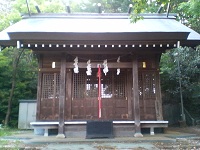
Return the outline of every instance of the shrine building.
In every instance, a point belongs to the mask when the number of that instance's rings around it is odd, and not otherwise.
[[[113,137],[120,136],[121,133],[120,128],[137,137],[142,137],[141,128],[149,128],[152,135],[154,134],[154,128],[160,128],[167,127],[168,121],[163,119],[161,89],[160,85],[159,66],[161,55],[168,49],[172,49],[181,46],[185,46],[194,47],[200,44],[200,35],[196,32],[177,21],[175,14],[143,14],[143,19],[135,23],[132,23],[129,14],[64,14],[46,14],[40,13],[34,14],[24,15],[22,20],[6,29],[0,33],[0,44],[2,48],[10,46],[15,46],[19,48],[31,49],[37,56],[39,62],[38,69],[37,106],[36,122],[30,124],[36,129],[41,128],[45,130],[44,134],[48,136],[48,130],[53,128],[58,129],[58,137],[68,137],[71,127],[73,126],[86,132],[88,123],[93,121],[98,123],[105,122],[111,122]]]

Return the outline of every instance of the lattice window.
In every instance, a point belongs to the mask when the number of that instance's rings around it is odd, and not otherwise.
[[[102,71],[101,84],[101,97],[104,98],[114,98],[112,97],[119,98],[124,98],[125,96],[126,78],[126,73],[125,71],[121,71],[120,75],[116,75],[116,71],[115,69],[109,71],[106,76],[105,76],[103,72]],[[98,97],[98,79],[96,73],[94,73],[90,76],[87,76],[84,69],[77,74],[74,74],[73,76],[74,94],[74,98],[89,98]],[[98,71],[93,69],[93,72],[97,72]]]
[[[59,98],[59,91],[60,79],[60,75],[56,73],[52,74],[54,73],[45,74],[47,73],[43,74],[42,87],[42,98],[44,99],[48,99]]]
[[[105,77],[105,74],[102,73],[101,86],[101,97],[104,98],[112,98],[113,94],[112,85],[113,84],[112,81],[112,76],[113,72],[111,71],[109,71]]]
[[[116,75],[114,72],[114,92],[115,98],[125,98],[125,89],[126,85],[125,87],[126,83],[126,75],[124,71],[121,71],[119,75]]]
[[[142,80],[143,82],[142,77],[142,73],[138,73],[138,82],[139,88],[138,86],[139,92],[139,98],[142,99],[143,91],[143,84]]]
[[[85,72],[81,72],[80,70],[80,72],[76,74],[76,73],[73,74],[73,78],[74,90],[74,98],[84,98],[85,96],[86,79],[86,74]]]
[[[144,89],[144,97],[148,99],[155,98],[156,90],[156,78],[155,73],[145,73],[143,77],[144,79],[143,85]]]
[[[97,97],[98,95],[98,78],[96,76],[92,75],[93,76],[87,76],[86,92],[86,97]]]

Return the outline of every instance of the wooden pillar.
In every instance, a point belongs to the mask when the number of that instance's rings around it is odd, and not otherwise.
[[[38,60],[38,77],[37,92],[37,106],[36,117],[36,121],[40,120],[40,115],[41,111],[40,113],[40,109],[41,105],[40,107],[41,99],[41,94],[42,88],[41,90],[42,84],[42,74],[40,70],[42,68],[43,64],[43,58],[41,54],[38,54],[38,58],[37,56]]]
[[[130,69],[128,69],[127,72],[127,90],[128,104],[128,119],[132,119],[133,117],[133,111],[132,98],[133,100],[132,95],[132,73]]]
[[[65,103],[66,101],[65,106],[65,118],[66,120],[70,120],[72,115],[71,112],[72,114],[72,107],[71,109],[72,105],[71,107],[72,103],[71,105],[72,99],[72,70],[68,68],[66,74],[66,80],[67,78],[66,83],[66,99]]]
[[[133,55],[132,67],[133,83],[133,107],[134,111],[135,127],[135,135],[133,136],[138,137],[143,137],[143,135],[141,133],[140,117],[140,110],[139,97],[138,78],[138,64],[137,55]]]
[[[65,126],[64,122],[65,118],[64,114],[65,116],[64,110],[65,112],[65,106],[66,90],[66,59],[65,54],[62,54],[61,62],[60,75],[60,88],[59,103],[59,118],[58,133],[57,138],[65,138]]]
[[[162,105],[162,98],[161,93],[160,78],[159,72],[160,71],[156,71],[156,99],[155,103],[156,115],[156,119],[159,120],[163,120]],[[157,54],[156,57],[156,68],[159,70],[159,67],[161,54]]]
[[[156,80],[157,78],[156,83],[156,99],[155,104],[156,114],[156,118],[157,120],[161,120],[162,121],[163,120],[162,105],[161,89],[160,82],[160,77],[159,72],[156,72]]]

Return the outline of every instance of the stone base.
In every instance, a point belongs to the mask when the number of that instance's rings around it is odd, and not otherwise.
[[[34,130],[34,134],[37,135],[44,135],[45,130],[44,129],[36,128]]]
[[[187,127],[186,121],[179,121],[179,124],[181,128]]]
[[[144,136],[140,133],[136,133],[135,132],[134,137],[139,138]]]
[[[65,135],[63,134],[59,134],[55,137],[58,138],[65,138]]]

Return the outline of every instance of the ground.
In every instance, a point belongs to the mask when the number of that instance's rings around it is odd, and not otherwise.
[[[173,149],[175,150],[180,149],[189,150],[193,149],[195,150],[200,149],[200,127],[191,127],[179,128],[167,128],[163,134],[157,134],[152,136],[152,135],[145,134],[143,138],[128,137],[124,137],[109,139],[94,139],[74,138],[57,139],[56,136],[43,137],[45,136],[34,135],[33,131],[27,130],[29,131],[20,130],[16,131],[13,135],[0,137],[0,149],[15,149],[46,150],[102,150],[156,150],[165,149],[169,150]]]

